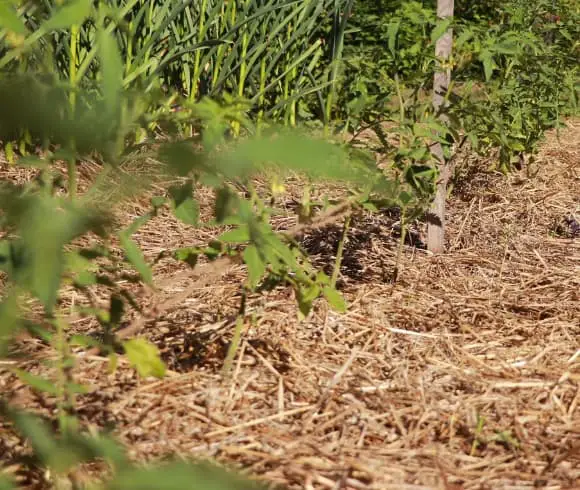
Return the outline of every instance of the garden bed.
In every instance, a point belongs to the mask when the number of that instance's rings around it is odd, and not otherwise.
[[[360,216],[354,220],[340,284],[350,306],[346,314],[333,313],[322,300],[306,320],[298,322],[294,297],[287,288],[277,288],[248,300],[249,318],[232,374],[224,379],[220,372],[233,330],[243,266],[233,265],[194,274],[168,260],[161,260],[154,271],[161,290],[154,298],[160,314],[142,324],[140,333],[157,343],[171,372],[163,380],[141,379],[122,361],[113,374],[105,357],[77,353],[76,381],[90,386],[91,393],[77,397],[78,416],[87,427],[110,430],[126,445],[132,458],[145,462],[172,456],[187,458],[214,458],[274,485],[299,489],[573,489],[580,480],[580,244],[574,222],[579,213],[580,121],[572,120],[558,138],[551,131],[529,178],[524,170],[508,177],[482,172],[474,174],[449,201],[448,253],[435,257],[416,246],[406,245],[400,265],[396,264],[396,216]],[[163,214],[141,229],[135,238],[150,259],[165,251],[209,239]],[[30,488],[50,487],[44,474],[23,463],[28,447],[5,427],[0,429],[0,463]],[[41,399],[9,372],[10,363],[0,364],[0,388],[14,405],[49,415],[56,409],[48,397]],[[340,234],[333,226],[308,232],[302,240],[320,266],[333,263],[332,251]],[[37,373],[48,372],[42,360],[52,355],[50,349],[36,339],[23,338],[19,344],[27,369]],[[99,328],[91,321],[78,318],[72,322],[74,331],[88,333]],[[131,220],[141,209],[139,201],[124,207],[123,219]],[[96,465],[78,473],[79,479],[102,471]],[[289,229],[295,222],[281,217],[278,226]],[[397,265],[401,271],[395,283],[391,273]],[[154,301],[144,295],[143,304]]]

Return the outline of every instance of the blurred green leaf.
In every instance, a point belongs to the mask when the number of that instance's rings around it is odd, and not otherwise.
[[[243,258],[248,268],[248,279],[251,289],[255,289],[264,273],[266,272],[266,265],[260,255],[258,248],[252,244],[245,249],[243,253]]]
[[[250,241],[251,237],[250,232],[248,225],[242,225],[234,229],[227,231],[218,236],[216,240],[226,243],[244,243]]]
[[[109,323],[114,327],[118,326],[121,323],[125,308],[125,304],[123,300],[117,293],[113,293],[110,298],[109,315]]]
[[[53,383],[47,379],[43,377],[35,375],[26,371],[19,369],[14,369],[14,371],[19,378],[26,384],[35,390],[51,394],[52,395],[58,395],[59,391],[58,387]]]
[[[117,44],[112,35],[107,33],[104,29],[100,29],[98,34],[97,43],[99,50],[101,64],[102,82],[102,87],[105,105],[107,109],[109,117],[119,113],[121,106],[122,85],[123,73],[123,65]]]
[[[127,357],[131,363],[136,369],[140,376],[144,377],[153,376],[161,379],[165,374],[166,369],[165,365],[161,359],[159,351],[155,345],[143,338],[138,338],[123,342],[123,346],[125,350]]]
[[[196,151],[190,142],[173,142],[162,145],[158,152],[159,159],[167,165],[169,172],[182,177],[188,176],[193,170],[211,172],[211,169],[206,165],[205,156],[201,151]]]
[[[66,389],[67,393],[84,394],[90,393],[91,389],[87,386],[76,383],[67,383],[66,385]]]
[[[346,312],[347,306],[346,302],[341,294],[334,288],[330,286],[325,286],[323,289],[323,293],[330,306],[336,311],[340,313]]]
[[[67,29],[74,25],[79,25],[83,23],[91,13],[92,7],[92,2],[89,0],[73,0],[60,7],[46,22],[40,26],[40,31],[46,33],[56,30],[63,29]]]
[[[17,12],[14,5],[10,2],[5,0],[0,1],[0,28],[5,29],[9,32],[23,36],[29,34],[25,24],[20,17]]]
[[[0,304],[0,357],[4,357],[8,351],[8,344],[13,335],[21,325],[20,314],[17,301],[17,297],[14,291],[9,291]]]
[[[199,224],[200,209],[197,201],[190,197],[182,202],[177,206],[173,210],[174,214],[178,219],[187,224],[194,226],[198,226]]]
[[[453,20],[448,18],[439,20],[434,28],[431,32],[430,40],[433,44],[448,30]]]
[[[185,248],[181,248],[174,251],[175,256],[177,260],[183,261],[187,263],[191,267],[195,267],[198,261],[199,256],[201,252],[199,248],[191,247],[187,247]]]
[[[58,445],[52,433],[47,424],[37,417],[20,411],[9,410],[7,414],[17,429],[28,441],[31,445],[37,458],[52,469],[58,471],[63,471],[77,463],[78,460],[74,453],[59,451]]]
[[[265,489],[262,485],[242,479],[220,468],[204,464],[173,463],[171,464],[148,469],[134,469],[122,472],[106,485],[106,490],[158,490],[162,488],[166,490],[258,490]]]
[[[313,302],[320,294],[320,287],[316,284],[310,284],[306,285],[301,285],[297,292],[297,297],[300,315],[304,318],[307,317],[310,312],[312,308]]]
[[[85,208],[66,202],[59,198],[45,195],[22,195],[9,190],[5,193],[0,192],[0,206],[4,211],[6,219],[18,225],[20,237],[10,245],[10,263],[5,262],[4,267],[11,275],[11,280],[30,291],[42,302],[47,312],[51,312],[56,300],[65,264],[63,246],[89,230],[102,234],[105,216],[90,212]]]
[[[370,182],[377,173],[371,171],[364,166],[349,160],[345,151],[337,145],[326,141],[316,140],[296,131],[281,130],[270,137],[260,137],[248,138],[235,144],[229,152],[220,153],[217,161],[221,172],[229,177],[242,177],[262,169],[270,167],[279,171],[293,171],[300,172],[315,178],[324,179],[340,180],[359,183]]]
[[[387,32],[387,44],[388,48],[392,55],[392,56],[396,56],[396,43],[397,35],[400,26],[400,22],[396,21],[398,22],[393,22],[388,25]]]
[[[176,217],[183,222],[190,225],[198,226],[199,222],[200,210],[198,202],[193,199],[193,189],[192,182],[190,181],[180,186],[171,186],[169,189],[169,193],[172,199],[171,203],[173,212]]]
[[[119,236],[120,243],[127,259],[130,262],[146,284],[152,285],[153,281],[153,274],[151,268],[147,263],[141,250],[135,242],[125,234],[121,233]]]
[[[18,487],[14,486],[14,482],[7,477],[7,476],[0,474],[0,490],[14,490]]]
[[[2,415],[7,416],[18,430],[28,441],[32,446],[36,458],[54,472],[62,474],[79,463],[91,461],[100,458],[104,459],[119,468],[127,468],[128,461],[122,449],[108,437],[100,436],[89,436],[76,432],[66,432],[59,435],[58,440],[47,423],[37,416],[25,412],[4,407]]]

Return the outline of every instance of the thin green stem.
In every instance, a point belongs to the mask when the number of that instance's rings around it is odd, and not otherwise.
[[[72,373],[73,359],[70,355],[68,342],[65,333],[65,323],[57,317],[54,322],[56,329],[56,349],[59,355],[58,362],[58,368],[57,385],[59,394],[57,404],[59,427],[62,433],[69,433],[77,429],[77,425],[73,417],[75,401],[74,394],[70,391],[69,386],[73,380]]]
[[[351,215],[348,215],[345,219],[342,235],[337,248],[336,256],[330,286],[335,289],[339,275],[344,253],[344,248],[350,226],[351,220]]]
[[[401,129],[404,125],[405,121],[405,105],[401,89],[399,78],[397,72],[394,77],[395,85],[397,96],[399,108],[399,122]],[[399,148],[402,149],[404,142],[404,136],[401,130],[399,133]]]
[[[70,32],[70,49],[69,72],[69,81],[71,89],[69,102],[70,100],[71,117],[74,117],[76,109],[76,97],[78,69],[78,57],[79,25],[73,25]],[[73,200],[76,198],[78,185],[77,180],[77,163],[74,155],[74,151],[76,147],[76,143],[72,138],[69,143],[70,149],[73,154],[69,159],[67,163],[68,173],[68,194],[70,199]]]
[[[200,64],[201,58],[201,50],[196,50],[194,57],[193,76],[191,80],[191,83],[189,95],[190,99],[194,100],[197,96],[199,79],[201,70]],[[205,19],[207,7],[207,0],[202,0],[201,6],[199,11],[198,34],[198,43],[202,42],[205,36]]]
[[[228,349],[222,372],[222,375],[227,376],[231,371],[232,366],[239,347],[243,330],[246,311],[247,290],[243,286],[239,311],[236,319],[236,323],[232,340]]]

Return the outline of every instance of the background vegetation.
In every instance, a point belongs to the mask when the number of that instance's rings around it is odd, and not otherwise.
[[[252,176],[292,171],[308,174],[309,179],[337,179],[349,184],[343,201],[313,205],[306,194],[299,212],[302,223],[316,219],[314,208],[324,217],[347,208],[400,208],[404,223],[421,216],[429,205],[437,175],[429,148],[437,132],[449,156],[466,143],[479,153],[498,152],[498,167],[506,172],[533,154],[544,132],[577,110],[580,13],[574,0],[463,2],[452,22],[437,20],[433,2],[391,1],[316,0],[48,1],[10,1],[0,3],[0,139],[9,162],[34,168],[38,178],[22,185],[3,180],[0,189],[1,222],[0,264],[5,274],[0,319],[0,354],[9,356],[11,341],[21,328],[55,345],[59,378],[51,381],[20,370],[17,375],[36,389],[60,400],[56,432],[35,417],[16,411],[3,401],[0,410],[30,442],[40,463],[52,469],[57,485],[78,463],[101,457],[109,461],[116,474],[103,488],[159,488],[192,488],[192,480],[202,488],[231,488],[231,480],[207,467],[173,466],[146,470],[136,469],[110,439],[85,435],[74,418],[74,395],[84,389],[74,383],[72,344],[94,347],[114,359],[119,346],[115,334],[127,309],[140,307],[119,279],[153,285],[151,268],[131,236],[165,206],[180,220],[194,227],[228,225],[228,231],[206,246],[175,250],[175,258],[195,267],[201,257],[211,261],[242,260],[249,274],[241,289],[240,319],[244,317],[244,293],[258,290],[266,279],[286,284],[295,290],[300,314],[307,315],[315,299],[322,296],[339,312],[347,307],[336,287],[336,278],[315,270],[290,233],[276,233],[270,225],[274,196],[283,189],[275,178],[268,196],[254,190]],[[179,182],[151,201],[151,210],[121,230],[98,195],[119,167],[138,152],[146,152],[160,162],[159,175],[170,175]],[[85,309],[103,325],[102,342],[69,334],[58,300],[65,285],[90,297],[91,288],[104,287],[110,291],[110,307]],[[449,126],[442,126],[432,109],[429,96],[436,64],[433,44],[451,24],[454,30],[453,85],[447,96]],[[125,339],[119,347],[142,375],[162,376],[165,370],[155,346],[142,339]],[[338,133],[354,137],[366,128],[375,132],[391,167],[384,172],[377,169],[373,155],[336,141]],[[98,159],[101,171],[89,189],[79,193],[77,175],[87,158]],[[201,222],[196,192],[209,186],[215,194],[215,216],[211,222]],[[320,128],[329,140],[304,138],[303,127]],[[32,314],[23,303],[33,297],[41,313]],[[235,341],[224,366],[225,375],[235,354]],[[150,182],[141,179],[137,186],[144,191]],[[100,237],[87,247],[85,237]],[[130,190],[123,187],[117,195],[124,197]],[[0,479],[0,489],[11,484]]]

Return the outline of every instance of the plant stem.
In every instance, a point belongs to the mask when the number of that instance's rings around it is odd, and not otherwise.
[[[70,49],[69,72],[69,82],[71,87],[70,98],[70,103],[71,115],[74,119],[76,108],[77,68],[78,60],[79,25],[72,25],[70,33]],[[68,191],[69,197],[72,201],[76,198],[78,182],[77,181],[76,157],[71,156],[68,161],[67,165],[68,171]],[[71,139],[70,143],[70,150],[74,153],[76,145],[74,140]]]
[[[346,241],[350,225],[351,219],[351,215],[348,215],[345,219],[342,235],[338,245],[336,255],[333,272],[330,284],[332,288],[335,288],[340,272],[344,251],[344,245]]]
[[[399,123],[402,129],[405,122],[405,107],[403,98],[400,84],[399,77],[396,72],[394,78],[397,96],[399,107]],[[399,149],[403,148],[404,142],[404,136],[401,130],[399,133]]]
[[[189,96],[192,101],[197,97],[198,86],[201,69],[200,65],[201,57],[201,50],[196,50],[195,52],[194,59],[193,76],[192,76]],[[197,40],[200,44],[205,36],[205,18],[207,7],[207,0],[202,0],[201,6],[199,11],[198,34]]]
[[[395,266],[393,272],[393,283],[397,282],[400,271],[400,265],[403,251],[404,247],[405,238],[407,230],[406,213],[406,209],[402,207],[401,212],[400,229],[401,227]]]
[[[56,349],[59,354],[58,367],[58,376],[57,383],[59,394],[57,405],[60,432],[65,433],[78,429],[73,418],[75,401],[74,395],[69,389],[69,385],[73,382],[72,371],[73,358],[71,358],[65,332],[65,327],[64,322],[57,317],[54,322],[56,329]]]
[[[228,350],[222,371],[222,375],[226,376],[230,373],[234,359],[239,348],[242,333],[244,325],[247,291],[243,286],[240,307],[236,320],[236,323],[233,337]]]

